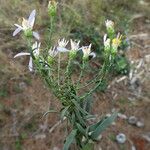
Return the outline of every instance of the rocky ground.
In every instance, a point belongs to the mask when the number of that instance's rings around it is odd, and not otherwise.
[[[26,66],[29,58],[21,58],[14,60],[13,57],[15,53],[20,51],[19,46],[16,45],[17,49],[11,46],[17,41],[11,38],[12,29],[5,29],[1,28],[0,31],[0,105],[0,150],[61,150],[63,144],[63,140],[65,136],[65,131],[64,127],[66,122],[60,122],[59,114],[55,113],[50,114],[45,117],[42,117],[45,112],[51,108],[58,110],[60,109],[57,99],[51,94],[38,76],[34,74],[29,73]],[[101,138],[95,146],[95,150],[150,150],[150,122],[149,118],[150,110],[150,21],[147,16],[140,14],[132,16],[131,21],[133,26],[128,37],[130,42],[130,46],[126,52],[127,58],[129,59],[131,66],[129,76],[118,76],[111,81],[105,93],[100,93],[98,92],[93,95],[95,100],[94,99],[93,113],[97,115],[97,118],[105,114],[109,115],[112,111],[117,110],[120,112],[114,124],[103,133]],[[116,136],[121,133],[125,134],[126,139],[123,144],[119,144],[119,140],[117,143]]]

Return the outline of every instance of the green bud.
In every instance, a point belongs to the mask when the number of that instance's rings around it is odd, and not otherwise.
[[[32,38],[33,36],[33,34],[32,29],[26,29],[28,30],[24,30],[24,35],[28,38]]]
[[[53,1],[49,1],[48,8],[48,14],[51,16],[56,16],[57,8],[57,2]]]
[[[49,64],[53,64],[54,62],[54,58],[50,56],[49,55],[47,59]]]
[[[69,57],[70,59],[74,59],[76,56],[77,52],[75,50],[71,50],[69,53]]]

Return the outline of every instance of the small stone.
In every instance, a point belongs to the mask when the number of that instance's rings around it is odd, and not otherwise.
[[[22,90],[24,90],[27,86],[25,82],[20,82],[19,84],[19,88]]]
[[[97,139],[99,142],[102,138],[102,135],[100,134]]]
[[[130,116],[128,119],[128,123],[132,125],[136,125],[137,121],[137,118],[134,116]]]
[[[122,133],[119,133],[116,137],[116,141],[120,144],[124,144],[126,141],[126,135]]]
[[[37,139],[45,139],[46,137],[46,135],[44,134],[39,134],[34,137]]]
[[[136,150],[136,147],[133,145],[132,144],[131,150]]]
[[[149,142],[150,142],[150,132],[148,132],[148,133],[143,135],[143,138]]]
[[[144,123],[140,121],[137,121],[136,126],[140,128],[143,128],[144,127]]]
[[[109,113],[105,115],[107,116],[105,117],[111,117],[111,114]]]
[[[61,150],[57,147],[54,147],[53,150]]]
[[[118,117],[122,119],[125,119],[126,121],[127,117],[127,116],[123,114],[119,113],[118,112]]]

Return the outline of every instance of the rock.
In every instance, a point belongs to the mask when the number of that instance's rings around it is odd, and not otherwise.
[[[116,137],[116,141],[120,144],[124,144],[126,141],[126,135],[122,133],[119,133]]]
[[[97,139],[99,142],[102,138],[102,135],[100,134]]]
[[[57,147],[54,147],[53,150],[61,150]]]
[[[140,128],[144,127],[144,123],[140,121],[137,121],[136,126]]]
[[[19,88],[22,90],[24,90],[27,86],[25,82],[20,82],[19,84]]]
[[[127,119],[127,116],[123,114],[119,113],[118,112],[118,117],[122,119]]]
[[[148,132],[148,133],[143,135],[142,137],[149,142],[150,142],[150,132]]]
[[[46,135],[44,134],[39,134],[34,137],[37,139],[45,139],[46,137]]]
[[[132,145],[131,150],[136,150],[136,147]]]
[[[128,119],[128,123],[132,125],[136,125],[138,119],[134,116],[130,116]]]

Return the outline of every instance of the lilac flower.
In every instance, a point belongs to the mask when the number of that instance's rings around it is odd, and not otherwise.
[[[73,41],[72,39],[70,40],[71,46],[71,50],[74,51],[78,51],[79,49],[79,47],[80,41]]]
[[[55,57],[58,53],[57,49],[56,48],[56,47],[51,48],[53,47],[51,47],[48,52],[49,56],[51,57]]]
[[[14,58],[22,56],[30,56],[28,67],[30,72],[31,71],[32,73],[33,69],[33,60],[30,53],[28,52],[21,52],[17,54],[14,56]],[[35,42],[32,46],[33,54],[36,59],[39,55],[39,51],[41,43]]]
[[[82,49],[83,54],[83,58],[86,59],[90,56],[94,57],[92,58],[96,57],[96,54],[93,52],[91,52],[91,48],[92,44],[88,45],[90,46],[83,46]]]
[[[33,31],[34,32],[32,32],[35,20],[36,10],[33,10],[29,16],[28,19],[23,18],[22,21],[22,25],[14,24],[17,28],[13,33],[13,36],[16,36],[20,31],[24,31],[25,34],[32,34],[38,41],[40,38],[38,33]]]
[[[107,38],[107,34],[105,34],[103,39],[104,45],[105,50],[109,50],[110,48],[110,40],[111,39]]]
[[[68,41],[63,38],[61,41],[59,38],[58,43],[57,50],[60,52],[68,52],[69,51],[66,47],[69,41]]]

